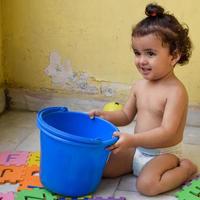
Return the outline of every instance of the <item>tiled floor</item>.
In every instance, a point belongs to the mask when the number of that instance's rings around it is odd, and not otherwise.
[[[30,151],[36,151],[40,150],[39,139],[39,131],[36,126],[36,112],[14,111],[8,111],[1,115],[0,116],[0,152],[8,150],[13,151],[19,150]],[[135,183],[136,179],[132,175],[129,175],[114,179],[103,179],[95,195],[106,197],[112,196],[119,197],[121,196],[126,197],[127,200],[144,200],[148,199],[163,200],[175,200],[174,194],[177,190],[155,197],[147,197],[140,195],[137,191],[135,187]],[[200,170],[200,127],[187,126],[185,130],[184,145],[184,152],[185,156],[190,158],[197,164]],[[15,185],[5,184],[0,186],[0,192],[14,191],[18,187]],[[124,127],[119,128],[124,131],[131,132],[134,125],[134,122],[128,126]]]

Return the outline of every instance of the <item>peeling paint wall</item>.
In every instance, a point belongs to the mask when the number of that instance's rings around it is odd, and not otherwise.
[[[41,91],[47,91],[66,93],[71,95],[78,94],[81,96],[89,95],[92,97],[110,97],[114,98],[123,97],[127,94],[131,84],[140,77],[133,65],[133,55],[132,55],[130,38],[132,26],[144,17],[144,9],[149,0],[139,0],[118,1],[114,0],[52,0],[2,0],[3,24],[3,63],[5,74],[4,78],[8,88],[14,88]],[[200,2],[197,0],[191,1],[185,0],[183,5],[173,0],[163,1],[159,0],[156,2],[163,5],[166,9],[175,14],[181,22],[186,22],[190,28],[190,35],[195,46],[193,55],[191,61],[188,66],[180,67],[176,69],[177,74],[187,87],[190,98],[190,104],[195,105],[200,105],[200,80],[199,76],[200,70],[199,66],[200,60],[200,38],[199,40],[200,30],[198,23],[200,8]]]
[[[124,84],[110,83],[106,83],[102,81],[95,80],[95,77],[93,77],[89,74],[85,72],[75,72],[71,63],[70,60],[61,61],[61,57],[58,52],[51,52],[49,60],[50,62],[48,66],[45,70],[46,75],[50,77],[53,87],[63,88],[62,89],[74,91],[78,91],[89,94],[101,94],[105,96],[113,96],[117,91],[118,90],[128,89],[128,86]]]
[[[59,86],[65,89],[78,90],[83,91],[81,92],[96,93],[94,94],[98,93],[98,88],[91,84],[89,82],[90,77],[89,76],[86,72],[82,72],[78,73],[74,71],[73,70],[71,63],[69,60],[67,60],[62,63],[61,60],[61,56],[56,52],[52,52],[50,55],[50,63],[46,69],[45,68],[45,73],[49,76],[51,77],[52,84],[56,86]]]

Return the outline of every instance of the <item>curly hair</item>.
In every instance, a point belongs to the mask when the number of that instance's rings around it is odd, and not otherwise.
[[[178,62],[181,65],[188,63],[192,52],[192,44],[190,39],[188,35],[189,31],[189,28],[185,25],[181,25],[174,15],[172,15],[165,12],[165,10],[160,6],[156,4],[148,4],[145,10],[145,14],[148,16],[145,18],[137,24],[136,25],[132,30],[132,37],[139,37],[144,36],[150,34],[154,34],[159,37],[161,38],[163,44],[168,45],[169,47],[170,54],[172,55],[177,52],[180,53],[180,58]]]

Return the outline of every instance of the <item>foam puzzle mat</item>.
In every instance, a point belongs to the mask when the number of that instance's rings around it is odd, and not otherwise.
[[[200,174],[198,174],[197,176],[190,181],[186,182],[183,186],[181,190],[176,193],[175,196],[180,200],[200,200]]]
[[[69,197],[65,197],[54,194],[44,188],[40,181],[39,172],[40,166],[39,168],[40,162],[40,152],[15,151],[17,152],[5,151],[7,152],[0,152],[0,186],[8,184],[16,187],[9,187],[14,189],[12,191],[4,192],[0,192],[0,200],[30,200],[28,199],[35,200],[68,200],[77,199],[82,200],[86,199],[95,200],[124,200],[127,198],[123,197],[116,198],[114,197],[101,197],[90,195],[82,197],[73,198]]]

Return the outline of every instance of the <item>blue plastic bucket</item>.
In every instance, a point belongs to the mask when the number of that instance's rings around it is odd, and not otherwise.
[[[87,113],[75,112],[70,112],[66,107],[49,107],[42,110],[38,113],[37,120],[38,127],[40,131],[41,159],[40,164],[40,178],[43,185],[52,192],[67,196],[77,197],[89,194],[95,191],[100,183],[103,171],[110,152],[104,148],[116,142],[118,138],[112,138],[113,132],[118,130],[114,125],[107,121],[98,117],[91,120]]]

